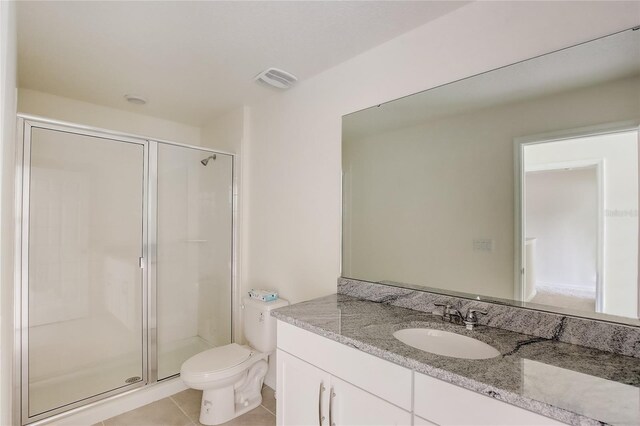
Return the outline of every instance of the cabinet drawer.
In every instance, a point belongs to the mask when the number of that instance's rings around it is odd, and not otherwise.
[[[415,373],[415,392],[414,411],[416,415],[442,426],[464,425],[513,426],[519,425],[526,426],[560,425],[564,424],[555,420],[520,408],[422,374]]]
[[[405,368],[384,360],[286,323],[278,320],[277,339],[278,348],[304,360],[320,368],[325,371],[386,400],[406,410],[411,412],[411,392],[412,374],[411,370]]]

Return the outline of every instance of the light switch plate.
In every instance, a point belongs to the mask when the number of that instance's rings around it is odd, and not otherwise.
[[[494,248],[494,243],[493,239],[483,238],[474,238],[473,241],[473,251],[475,251],[492,252]]]

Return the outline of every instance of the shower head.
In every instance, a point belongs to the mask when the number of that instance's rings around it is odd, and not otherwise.
[[[211,159],[216,160],[216,154],[214,154],[202,160],[201,161],[201,162],[203,166],[207,166],[208,163]]]

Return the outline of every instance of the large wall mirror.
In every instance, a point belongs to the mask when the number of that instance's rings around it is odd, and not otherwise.
[[[528,307],[639,325],[640,296],[638,275],[639,219],[640,30],[632,29],[418,93],[343,117],[342,159],[343,163],[343,277],[510,303]]]

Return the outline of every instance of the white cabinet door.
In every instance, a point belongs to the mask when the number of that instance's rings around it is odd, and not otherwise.
[[[332,376],[331,380],[329,408],[329,416],[332,426],[367,426],[382,425],[386,426],[401,425],[411,425],[411,413],[404,410],[388,402],[350,384],[344,381]]]
[[[323,370],[335,377],[337,377],[387,401],[407,411],[411,411],[412,403],[412,371],[408,369],[359,350],[334,341],[284,322],[278,320],[277,337],[277,344],[278,348]]]
[[[309,425],[322,426],[328,426],[328,397],[330,386],[330,375],[323,371],[285,352],[277,350],[277,426],[305,426]]]
[[[304,425],[337,426],[411,425],[411,413],[404,410],[368,392],[337,378],[310,364],[282,350],[277,351],[277,425],[282,426],[300,426]]]

